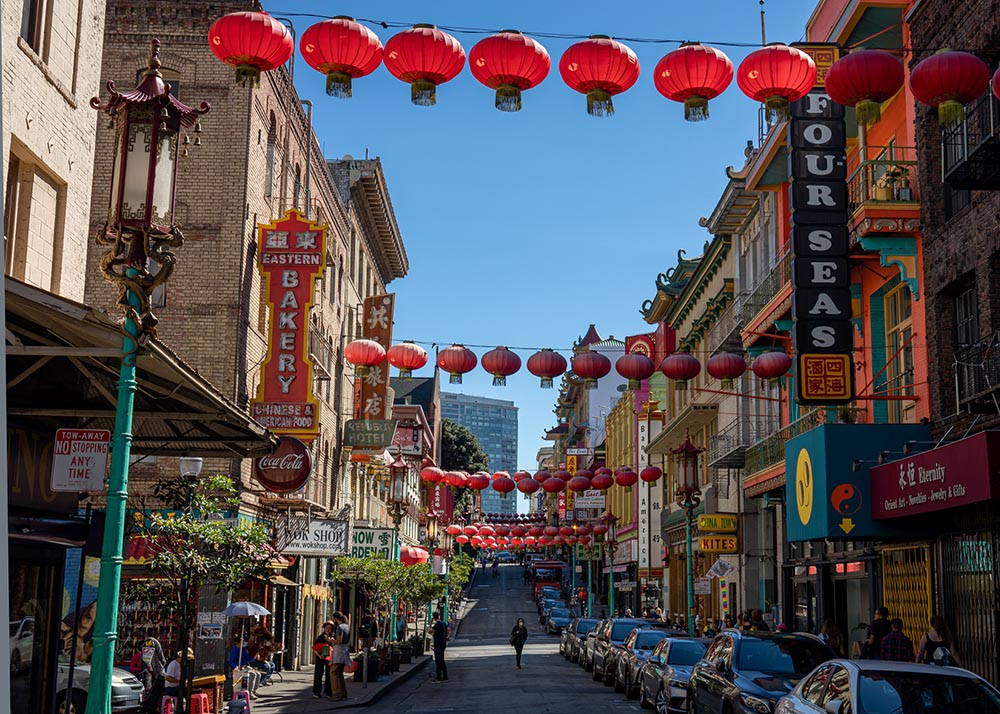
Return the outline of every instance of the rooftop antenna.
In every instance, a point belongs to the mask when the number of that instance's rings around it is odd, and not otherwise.
[[[760,8],[761,38],[761,42],[762,46],[767,44],[766,36],[765,19],[765,11],[764,7],[765,3],[765,0],[759,0]]]

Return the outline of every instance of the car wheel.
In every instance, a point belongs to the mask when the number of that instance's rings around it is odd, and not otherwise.
[[[64,693],[58,696],[57,714],[84,714],[87,702],[86,695],[82,692],[78,691],[74,691],[71,696],[70,701],[70,709],[67,713],[65,706],[66,702]]]
[[[604,672],[602,679],[602,683],[606,686],[611,686],[615,685],[616,679],[616,675],[614,669],[608,668],[606,664]]]
[[[631,681],[630,677],[626,677],[625,688],[625,693],[626,699],[635,699],[639,697],[638,687]]]

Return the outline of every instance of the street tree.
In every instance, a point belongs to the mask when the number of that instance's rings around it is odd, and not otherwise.
[[[470,473],[489,469],[489,459],[476,436],[465,427],[449,419],[443,419],[441,423],[442,443],[441,467],[445,470],[462,470]]]

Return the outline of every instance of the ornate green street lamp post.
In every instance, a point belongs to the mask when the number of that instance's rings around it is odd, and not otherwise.
[[[111,677],[117,633],[120,584],[134,396],[136,389],[136,356],[149,336],[154,335],[157,321],[150,308],[153,291],[168,280],[175,263],[173,249],[183,245],[183,236],[174,221],[174,203],[178,154],[190,139],[181,132],[188,127],[200,134],[199,117],[210,109],[204,102],[196,110],[181,103],[171,93],[160,72],[159,40],[152,40],[148,66],[135,90],[118,92],[113,81],[108,81],[109,102],[102,105],[98,96],[91,100],[92,107],[107,114],[115,134],[111,191],[108,218],[96,236],[97,244],[108,248],[100,264],[104,277],[118,287],[117,304],[124,311],[122,352],[107,501],[93,639],[87,714],[111,714]]]
[[[699,456],[705,450],[695,446],[690,440],[688,431],[685,440],[677,449],[670,449],[671,453],[679,457],[680,464],[677,473],[677,482],[675,494],[676,502],[686,513],[687,606],[687,622],[689,635],[695,636],[694,609],[694,572],[692,539],[693,523],[693,510],[701,503],[698,462]]]
[[[390,493],[391,509],[390,513],[394,527],[394,551],[393,560],[399,563],[401,548],[399,532],[406,505],[406,487],[408,467],[399,455],[389,467],[390,475]],[[394,591],[392,599],[392,611],[390,623],[391,631],[389,641],[393,642],[397,641],[397,623],[398,595]]]

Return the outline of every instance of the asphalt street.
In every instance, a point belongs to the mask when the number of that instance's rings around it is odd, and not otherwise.
[[[446,653],[449,681],[434,683],[434,667],[432,662],[423,671],[367,709],[373,713],[432,714],[448,712],[475,712],[479,714],[507,714],[514,712],[537,714],[572,714],[641,711],[637,703],[592,680],[590,675],[558,655],[558,638],[542,631],[529,589],[522,581],[522,567],[504,564],[495,579],[489,571],[479,574],[471,592],[471,607]],[[510,632],[518,617],[524,617],[529,633],[520,670],[515,669],[514,652],[508,641]]]

